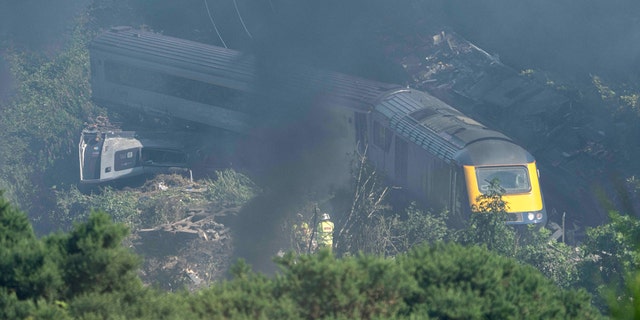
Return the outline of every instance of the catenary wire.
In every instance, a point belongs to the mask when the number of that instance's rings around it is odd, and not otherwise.
[[[219,31],[210,12],[208,5],[207,0],[204,0],[204,2],[207,12],[209,18],[212,24],[217,35],[225,48],[228,48]]]
[[[249,37],[249,38],[253,39],[252,35],[251,34],[247,28],[241,15],[236,0],[233,0],[234,5],[236,12],[243,27],[246,33]]]

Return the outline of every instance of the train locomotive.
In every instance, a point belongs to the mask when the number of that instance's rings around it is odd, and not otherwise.
[[[506,135],[490,129],[429,94],[413,89],[328,71],[298,66],[287,69],[281,80],[279,92],[303,92],[330,107],[333,125],[339,126],[340,138],[347,148],[335,152],[353,151],[366,145],[368,161],[386,175],[392,183],[436,210],[444,209],[455,215],[468,215],[480,195],[487,192],[491,181],[497,179],[505,192],[503,198],[508,204],[508,224],[545,224],[547,217],[535,158]],[[106,107],[164,115],[251,135],[252,124],[258,117],[250,96],[266,94],[257,84],[257,59],[241,52],[125,27],[118,27],[100,34],[90,45],[93,100]]]

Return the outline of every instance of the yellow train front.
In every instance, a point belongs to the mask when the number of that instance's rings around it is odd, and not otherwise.
[[[504,134],[490,129],[429,94],[411,89],[404,88],[384,93],[375,104],[372,112],[355,116],[366,118],[366,126],[360,125],[356,133],[356,139],[369,145],[368,158],[377,168],[382,169],[394,184],[423,202],[432,209],[448,211],[452,215],[464,219],[468,218],[480,195],[489,191],[490,182],[496,178],[504,191],[503,198],[507,204],[508,224],[546,224],[547,218],[536,163],[533,156]]]
[[[503,192],[502,198],[507,204],[508,219],[507,224],[519,224],[546,223],[547,218],[540,186],[538,172],[535,161],[530,154],[518,146],[507,141],[499,140],[487,140],[478,142],[467,147],[467,148],[457,156],[463,169],[466,191],[470,209],[478,206],[478,197],[489,192],[491,181],[497,181]]]

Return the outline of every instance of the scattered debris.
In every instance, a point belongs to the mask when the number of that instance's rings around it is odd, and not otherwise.
[[[213,281],[223,278],[231,262],[232,244],[230,230],[222,224],[215,221],[216,217],[237,212],[238,208],[233,208],[214,212],[199,210],[190,212],[188,217],[174,222],[160,225],[153,228],[139,230],[134,233],[136,250],[140,252],[145,258],[143,278],[145,281],[169,290],[181,289],[185,287],[192,290],[208,285]]]
[[[230,229],[220,220],[233,218],[241,210],[241,206],[225,205],[210,200],[208,193],[209,184],[202,182],[194,182],[179,175],[160,175],[134,190],[141,201],[154,202],[152,216],[142,212],[135,224],[139,228],[133,230],[127,242],[134,251],[144,257],[140,275],[144,282],[170,291],[186,288],[192,290],[209,285],[214,281],[224,278],[231,263],[233,251],[233,242]]]

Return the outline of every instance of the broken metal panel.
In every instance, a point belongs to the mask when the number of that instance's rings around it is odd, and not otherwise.
[[[504,108],[511,107],[533,95],[543,89],[532,85],[530,81],[517,75],[513,75],[499,81],[497,86],[490,90],[484,93],[483,100],[489,103],[491,103]]]

